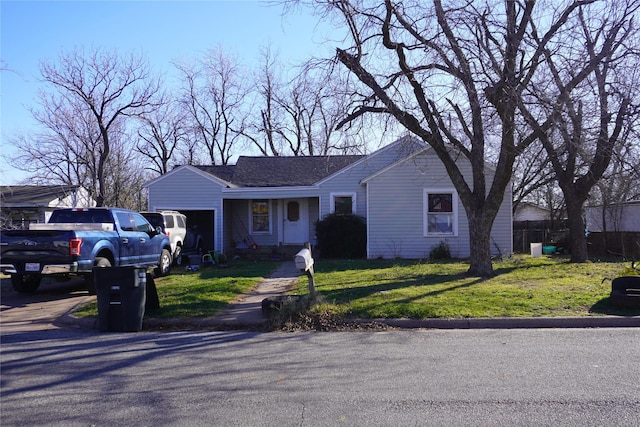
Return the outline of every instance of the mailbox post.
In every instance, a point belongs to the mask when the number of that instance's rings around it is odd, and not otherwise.
[[[294,259],[295,261],[296,268],[306,273],[309,281],[309,292],[311,299],[315,299],[314,267],[313,269],[314,261],[311,252],[311,247],[310,243],[305,243],[305,247],[296,254]]]

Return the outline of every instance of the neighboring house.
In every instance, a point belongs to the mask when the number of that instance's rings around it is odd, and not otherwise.
[[[147,184],[149,210],[174,209],[186,214],[190,224],[198,224],[206,249],[226,252],[237,247],[277,247],[281,245],[300,245],[314,240],[315,222],[332,212],[354,214],[367,218],[367,258],[426,258],[433,247],[446,240],[453,257],[469,257],[469,226],[464,209],[442,163],[430,148],[410,138],[403,138],[367,156],[240,157],[235,165],[217,166],[180,166]],[[512,233],[511,196],[510,189],[497,216],[492,233],[492,252],[506,254],[512,254]],[[469,163],[461,163],[462,169],[469,175],[471,171]],[[492,172],[487,170],[489,180]]]
[[[22,185],[11,185],[9,186],[0,186],[0,210],[2,218],[2,228],[28,228],[28,223],[42,223],[47,221],[52,211],[58,208],[71,207],[92,207],[96,205],[95,201],[90,198],[87,190],[77,185],[56,185],[44,186]]]
[[[587,222],[587,228],[589,232],[640,232],[640,200],[617,203],[607,206],[589,206],[586,208]]]
[[[591,255],[608,256],[614,255],[625,257],[629,259],[638,259],[640,255],[640,199],[606,206],[589,206],[585,209],[589,245]]]
[[[516,251],[523,253],[529,253],[531,243],[538,243],[558,245],[564,249],[566,248],[568,232],[565,219],[557,219],[558,213],[553,216],[550,209],[528,202],[520,202],[516,208],[514,214],[514,224],[513,222],[514,233],[513,237],[514,241],[513,246]]]
[[[522,202],[518,204],[515,210],[514,217],[514,222],[525,221],[540,221],[551,220],[551,212],[549,209],[527,202]]]

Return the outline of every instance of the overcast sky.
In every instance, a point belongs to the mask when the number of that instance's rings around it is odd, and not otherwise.
[[[259,56],[260,49],[266,46],[279,53],[282,61],[301,61],[313,55],[330,54],[336,46],[325,42],[330,36],[330,29],[318,25],[317,17],[299,13],[282,17],[282,8],[255,1],[65,1],[11,1],[1,0],[0,5],[0,30],[2,69],[0,76],[0,185],[15,184],[26,176],[7,165],[5,156],[13,152],[7,140],[20,132],[33,133],[35,124],[27,108],[36,106],[40,62],[44,60],[55,61],[62,51],[70,51],[75,47],[116,49],[120,53],[135,51],[146,55],[154,72],[167,74],[172,71],[171,61],[183,58],[200,58],[207,49],[221,45],[225,51],[237,54],[241,61],[251,68]]]

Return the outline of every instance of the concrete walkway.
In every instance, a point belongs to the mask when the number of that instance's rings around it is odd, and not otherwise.
[[[241,325],[256,325],[265,323],[267,319],[262,315],[262,301],[267,298],[285,294],[294,289],[301,273],[295,266],[294,261],[285,261],[269,276],[256,285],[247,295],[244,295],[234,302],[226,309],[212,319],[212,323],[222,326]]]
[[[200,328],[240,329],[249,328],[257,328],[267,323],[268,319],[262,314],[262,301],[267,298],[285,294],[294,289],[297,284],[298,279],[302,273],[295,266],[292,260],[284,262],[266,278],[261,281],[246,294],[239,297],[225,309],[214,317],[199,319],[155,319],[151,317],[144,317],[144,327],[157,328],[185,327]]]

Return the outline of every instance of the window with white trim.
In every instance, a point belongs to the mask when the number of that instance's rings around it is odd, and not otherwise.
[[[259,234],[268,234],[271,230],[271,212],[269,200],[252,200],[250,203],[250,219],[251,225],[250,225],[252,233]]]
[[[331,193],[331,213],[346,215],[352,214],[356,214],[356,193]]]
[[[428,189],[424,189],[424,235],[428,236],[457,235],[458,230],[457,217],[457,209],[458,201],[456,192],[452,190]]]

